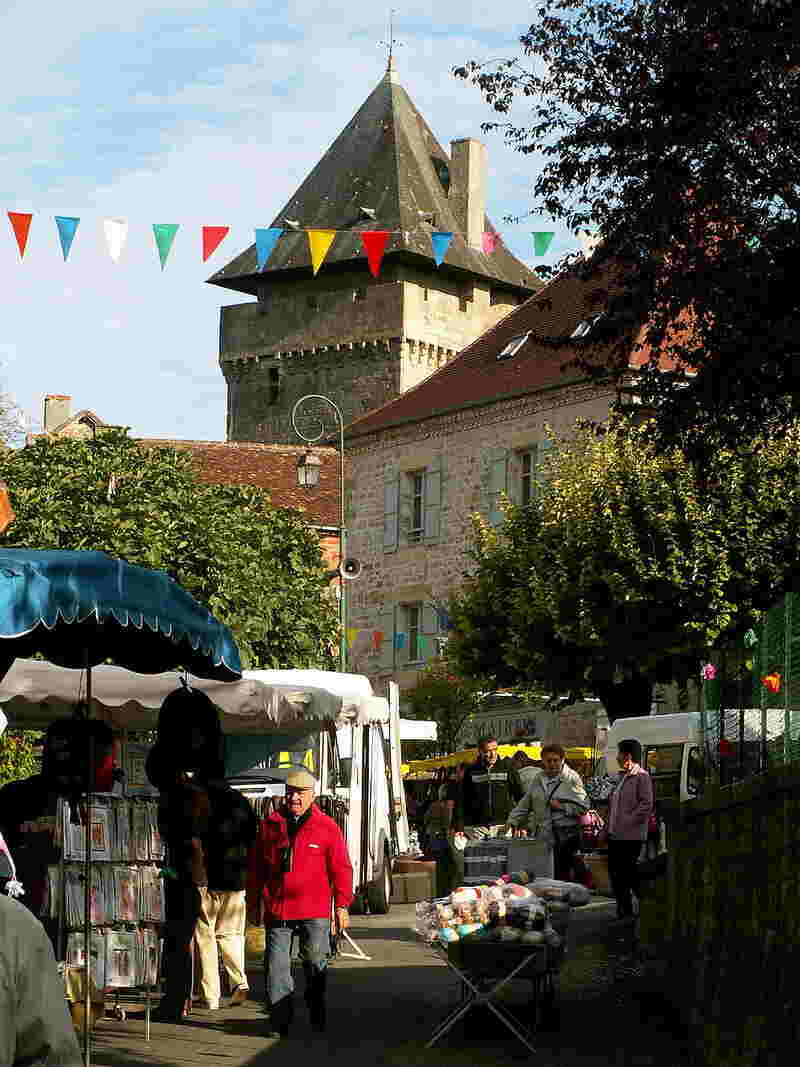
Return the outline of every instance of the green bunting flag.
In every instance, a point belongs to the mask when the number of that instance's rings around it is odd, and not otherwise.
[[[179,228],[179,224],[153,224],[153,231],[159,255],[162,271],[164,268],[168,257],[170,253],[175,236]]]
[[[537,231],[539,232],[533,232],[534,242],[534,251],[536,256],[545,256],[554,236],[554,232]]]

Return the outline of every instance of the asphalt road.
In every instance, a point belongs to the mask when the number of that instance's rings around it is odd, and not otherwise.
[[[457,977],[419,941],[413,931],[414,905],[394,906],[389,916],[355,917],[351,934],[371,960],[338,959],[331,967],[328,1002],[330,1022],[325,1036],[308,1032],[301,995],[294,1031],[284,1040],[266,1039],[268,1023],[261,1004],[263,983],[259,967],[250,971],[252,1000],[237,1008],[193,1013],[189,1022],[180,1026],[153,1024],[150,1044],[144,1042],[144,1020],[133,1008],[126,1023],[104,1018],[94,1035],[92,1062],[99,1067],[139,1067],[214,1064],[223,1067],[288,1067],[308,1058],[320,1065],[337,1063],[349,1067],[436,1067],[479,1067],[535,1059],[539,1067],[669,1067],[686,1060],[669,1011],[636,957],[631,932],[613,930],[614,904],[596,899],[590,906],[573,911],[567,956],[558,982],[559,1017],[537,1035],[535,1058],[490,1014],[472,1013],[431,1050],[424,1048],[436,1024],[458,1000]],[[531,985],[523,983],[508,994],[509,1005],[524,1010]]]

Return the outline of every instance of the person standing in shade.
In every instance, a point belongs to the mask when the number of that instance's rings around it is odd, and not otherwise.
[[[340,931],[349,927],[349,908],[353,899],[353,872],[344,837],[333,819],[323,814],[313,801],[317,782],[307,771],[295,770],[287,777],[285,803],[262,822],[252,855],[248,885],[250,922],[259,923],[262,909],[266,931],[267,979],[267,998],[270,1014],[270,1036],[286,1037],[293,1021],[294,1009],[290,954],[293,932],[298,934],[305,979],[305,997],[313,1030],[324,1031],[326,1022],[325,1000],[332,913],[335,907],[335,925]]]
[[[608,838],[608,862],[609,876],[617,904],[617,919],[626,922],[634,916],[632,894],[638,895],[637,863],[647,836],[649,819],[653,808],[653,789],[651,777],[640,765],[642,751],[640,743],[634,739],[619,741],[617,759],[620,770],[616,786],[609,799]]]
[[[462,785],[462,810],[457,814],[464,822],[455,829],[462,829],[468,839],[473,840],[496,836],[505,829],[511,809],[525,795],[516,769],[509,758],[499,758],[499,746],[496,738],[488,736],[480,739],[478,743],[479,754],[476,762],[468,766],[464,774]]]
[[[230,787],[224,779],[224,765],[220,760],[218,765],[201,769],[197,776],[199,783],[209,791],[209,821],[205,844],[207,886],[199,886],[200,910],[195,929],[195,938],[200,964],[200,982],[203,1008],[216,1011],[220,1005],[220,986],[219,963],[221,957],[231,991],[231,1007],[247,1001],[249,987],[245,966],[244,936],[246,917],[245,893],[250,849],[256,837],[258,822],[249,801],[240,793]]]

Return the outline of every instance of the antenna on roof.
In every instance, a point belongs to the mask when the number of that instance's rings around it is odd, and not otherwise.
[[[388,40],[379,42],[379,46],[385,47],[388,53],[387,60],[387,75],[393,75],[395,72],[394,59],[394,51],[395,47],[402,47],[403,43],[396,40],[393,36],[394,14],[394,10],[390,8]]]

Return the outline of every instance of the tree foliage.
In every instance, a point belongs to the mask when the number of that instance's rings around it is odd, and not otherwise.
[[[610,259],[624,266],[624,287],[610,299],[604,334],[618,336],[611,352],[589,343],[579,363],[592,374],[622,376],[628,370],[630,322],[647,324],[641,353],[649,359],[640,387],[656,408],[657,427],[666,442],[689,434],[688,444],[706,456],[721,434],[729,442],[757,433],[766,418],[781,417],[788,426],[800,410],[800,290],[795,281],[800,235],[800,8],[784,0],[544,0],[537,6],[536,21],[521,38],[523,56],[484,66],[471,61],[454,72],[473,81],[496,111],[509,118],[486,123],[484,129],[500,129],[516,149],[545,159],[534,182],[532,213],[563,221],[575,233],[587,228],[602,236],[602,244],[582,269],[597,275]],[[678,360],[674,373],[656,372],[658,352]],[[516,119],[516,102],[530,104],[530,113]],[[681,321],[691,330],[670,330]],[[575,261],[569,256],[555,270]]]
[[[143,448],[121,431],[108,431],[89,441],[38,439],[32,446],[0,455],[0,477],[7,482],[16,519],[3,536],[4,545],[46,549],[102,550],[135,564],[165,570],[232,629],[245,665],[251,668],[330,668],[337,629],[336,609],[328,590],[317,535],[297,511],[272,507],[263,491],[249,487],[205,485],[197,479],[190,454],[171,448]]]
[[[436,752],[447,754],[458,750],[458,739],[463,726],[480,707],[480,686],[475,680],[458,677],[445,661],[436,659],[429,663],[415,686],[404,692],[404,699],[407,703],[412,718],[423,720],[434,720],[437,724],[437,741],[435,745]]]
[[[0,739],[0,786],[10,781],[29,777],[37,772],[39,765],[39,744],[42,734],[37,731],[23,731],[7,729]]]
[[[612,719],[622,711],[637,713],[623,701],[638,700],[640,714],[648,713],[651,683],[695,678],[700,659],[750,628],[790,584],[800,559],[800,422],[786,432],[766,433],[749,450],[719,449],[702,475],[679,448],[664,450],[654,445],[648,425],[633,429],[616,420],[601,434],[585,426],[563,441],[548,461],[548,479],[535,500],[526,507],[508,506],[504,523],[497,529],[475,518],[473,553],[475,573],[450,604],[456,632],[451,659],[454,670],[503,685],[541,683],[555,692],[590,690],[603,700]]]

